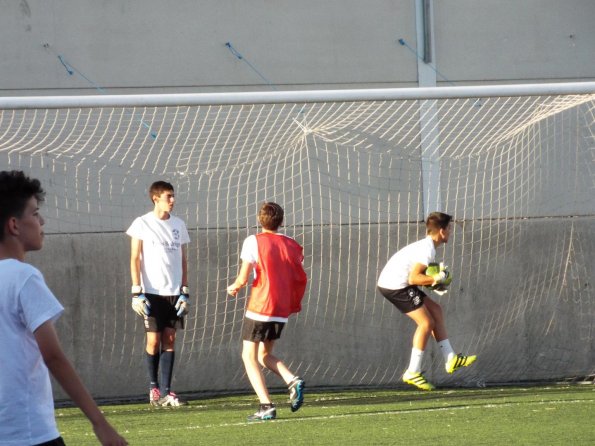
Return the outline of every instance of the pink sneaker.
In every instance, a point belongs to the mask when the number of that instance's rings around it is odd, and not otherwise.
[[[154,387],[156,388],[151,388],[149,394],[149,401],[150,405],[154,406],[158,406],[159,404],[160,396],[160,392],[159,388]]]

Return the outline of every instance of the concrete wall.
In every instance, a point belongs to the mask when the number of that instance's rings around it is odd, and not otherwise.
[[[425,365],[429,378],[439,385],[482,386],[489,383],[566,379],[592,375],[595,353],[592,280],[595,268],[589,260],[594,247],[592,218],[569,219],[562,218],[498,223],[513,235],[503,247],[501,240],[486,240],[484,244],[500,247],[485,253],[480,245],[463,242],[480,237],[478,225],[457,226],[450,244],[438,254],[452,265],[455,276],[449,295],[434,298],[443,305],[451,342],[456,350],[480,355],[475,367],[452,376],[444,373],[442,358],[434,343],[430,342]],[[335,257],[339,245],[351,245],[351,250],[368,237],[367,232],[358,235],[358,229],[330,227],[306,236],[306,266],[310,280],[301,314],[290,321],[276,349],[280,356],[307,380],[310,386],[400,385],[400,375],[408,363],[414,325],[389,304],[375,289],[377,270],[369,271],[355,263],[349,276],[340,275]],[[142,322],[129,307],[128,285],[128,240],[124,234],[48,235],[44,249],[28,258],[43,271],[50,286],[67,309],[57,326],[70,357],[95,395],[103,397],[142,395],[147,390]],[[240,358],[240,336],[244,299],[232,300],[225,295],[225,287],[237,270],[235,263],[237,244],[243,236],[233,233],[191,232],[190,264],[193,307],[185,330],[179,332],[174,388],[180,392],[250,390]],[[422,236],[423,228],[418,224],[402,224],[378,228],[378,237],[399,244]],[[370,254],[368,265],[383,264],[393,249],[385,245]],[[223,252],[213,256],[198,255],[198,251],[207,251],[209,245],[222,247]],[[559,267],[559,256],[572,257],[565,270]],[[278,387],[282,384],[270,375],[270,385]],[[335,250],[326,249],[330,239]],[[57,397],[64,397],[58,387]]]
[[[424,67],[437,84],[460,84],[595,79],[593,56],[595,48],[595,3],[589,0],[529,0],[521,2],[510,0],[454,0],[433,2],[432,63],[430,67],[419,66],[415,0],[341,0],[325,1],[255,0],[251,1],[131,0],[124,2],[81,0],[50,2],[39,0],[3,1],[0,25],[0,95],[19,95],[97,93],[97,86],[109,93],[236,90],[304,89],[396,86],[415,86]],[[245,58],[240,60],[224,45],[229,42]],[[59,57],[74,69],[70,76]]]

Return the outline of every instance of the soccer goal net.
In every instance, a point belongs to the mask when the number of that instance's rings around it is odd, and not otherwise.
[[[595,371],[594,213],[595,83],[488,87],[217,94],[27,98],[0,98],[0,165],[2,170],[20,169],[41,180],[48,194],[43,208],[46,236],[45,249],[30,256],[67,309],[58,326],[76,363],[97,396],[145,393],[143,324],[130,308],[129,240],[124,233],[134,218],[153,209],[146,190],[154,180],[167,180],[176,187],[175,214],[185,220],[192,238],[188,251],[192,308],[183,331],[178,336],[174,387],[179,391],[223,391],[249,389],[240,358],[240,336],[246,292],[233,299],[226,295],[226,286],[237,276],[242,239],[258,231],[256,215],[260,202],[275,201],[285,208],[284,231],[304,246],[308,285],[301,314],[292,317],[277,346],[278,354],[312,386],[396,386],[408,364],[414,325],[375,290],[378,274],[393,252],[425,235],[423,222],[429,211],[440,210],[453,215],[457,221],[449,243],[436,256],[450,266],[455,278],[447,295],[433,297],[442,304],[452,345],[459,352],[479,355],[477,363],[453,375],[445,374],[442,356],[431,340],[423,365],[428,378],[439,385],[480,385],[504,382],[592,379]],[[282,384],[270,375],[272,386]]]

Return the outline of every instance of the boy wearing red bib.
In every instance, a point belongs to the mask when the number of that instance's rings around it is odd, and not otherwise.
[[[241,257],[242,263],[238,278],[226,289],[231,296],[236,296],[239,290],[247,284],[250,274],[254,271],[255,276],[247,306],[242,332],[243,346],[242,357],[248,377],[260,401],[259,411],[247,418],[251,420],[266,420],[276,418],[276,409],[270,398],[261,367],[265,367],[280,377],[288,386],[292,411],[296,411],[302,406],[305,383],[300,377],[293,374],[281,360],[272,354],[275,340],[280,338],[281,333],[290,315],[301,311],[301,302],[306,288],[307,278],[303,266],[303,248],[293,239],[277,232],[283,221],[284,211],[277,203],[267,202],[260,207],[258,218],[263,232],[247,237],[243,243]]]

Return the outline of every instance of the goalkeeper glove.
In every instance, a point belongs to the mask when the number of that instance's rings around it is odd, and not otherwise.
[[[447,293],[448,293],[448,291],[444,286],[440,285],[432,289],[432,291],[440,296],[442,296]]]
[[[435,273],[430,275],[434,281],[432,285],[433,287],[438,285],[442,285],[446,286],[450,284],[452,280],[450,273],[447,266],[446,266],[441,262],[439,266],[439,270]]]
[[[175,305],[175,309],[178,310],[176,316],[181,317],[187,314],[189,310],[189,288],[186,286],[182,286],[180,290],[180,295]]]
[[[148,316],[150,312],[151,305],[146,297],[142,292],[141,286],[132,286],[132,307],[135,312],[141,317]]]

